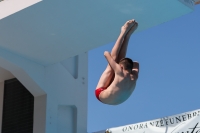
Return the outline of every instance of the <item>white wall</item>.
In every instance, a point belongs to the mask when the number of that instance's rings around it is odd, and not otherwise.
[[[14,75],[33,95],[35,99],[34,108],[34,133],[63,133],[67,131],[67,133],[87,133],[87,83],[87,75],[88,71],[87,69],[88,57],[87,59],[88,54],[84,53],[58,63],[48,66],[44,67],[40,65],[16,55],[4,50],[5,51],[0,51],[0,66],[8,71]],[[0,102],[0,107],[2,110],[1,103],[1,99]],[[2,97],[0,94],[0,100]],[[74,126],[68,126],[72,124]]]
[[[87,89],[88,83],[87,78],[88,68],[87,64],[88,60],[87,57],[87,53],[83,53],[74,58],[78,58],[78,64],[75,60],[74,62],[75,64],[71,63],[71,68],[73,65],[75,69],[77,64],[77,77],[75,77],[71,74],[74,70],[69,71],[66,67],[66,63],[71,61],[71,59],[65,60],[61,62],[63,63],[59,63],[46,67],[45,72],[45,77],[46,91],[48,95],[47,101],[51,102],[51,104],[47,104],[47,108],[48,112],[47,121],[47,133],[61,133],[58,124],[62,120],[57,117],[61,115],[67,116],[65,115],[69,115],[71,110],[74,110],[75,114],[71,114],[77,119],[74,126],[77,126],[77,133],[86,133],[87,131]],[[74,129],[69,129],[67,133],[73,133]],[[63,128],[63,130],[66,130],[67,126],[67,122],[66,124],[66,128]],[[63,111],[65,111],[66,111],[61,114],[58,113]],[[69,109],[64,109],[64,108],[68,108]],[[62,108],[63,110],[59,110]],[[77,108],[77,113],[76,111]],[[70,127],[73,128],[75,127]]]

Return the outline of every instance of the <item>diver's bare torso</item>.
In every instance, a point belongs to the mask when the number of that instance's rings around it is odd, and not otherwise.
[[[115,77],[113,81],[109,87],[100,94],[100,100],[104,103],[114,105],[120,104],[127,100],[130,96],[134,90],[136,85],[136,80],[137,82],[138,75],[137,71],[135,71],[129,72],[124,70],[124,71],[115,72]]]

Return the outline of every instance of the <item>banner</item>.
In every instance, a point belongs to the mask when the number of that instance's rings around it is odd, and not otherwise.
[[[200,133],[200,109],[198,110],[197,110],[180,114],[172,116],[162,118],[153,120],[140,123],[132,124],[129,125],[112,128],[103,131],[95,132],[96,133]]]

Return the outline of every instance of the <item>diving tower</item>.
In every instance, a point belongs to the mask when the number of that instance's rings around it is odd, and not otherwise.
[[[11,125],[5,125],[8,127],[4,129],[4,121],[14,121],[3,114],[7,111],[5,100],[5,92],[7,93],[5,86],[9,85],[14,82],[21,84],[31,93],[34,98],[32,127],[33,133],[87,133],[87,99],[88,77],[88,51],[111,42],[115,41],[120,29],[121,25],[128,20],[132,18],[136,19],[140,25],[136,32],[140,32],[147,29],[166,22],[189,13],[193,11],[194,0],[183,1],[173,0],[162,1],[158,0],[151,1],[147,0],[142,1],[138,0],[133,1],[131,0],[124,1],[118,0],[84,1],[80,1],[29,0],[4,0],[0,2],[0,66],[0,115],[0,129],[7,130]],[[8,97],[12,98],[8,91]]]

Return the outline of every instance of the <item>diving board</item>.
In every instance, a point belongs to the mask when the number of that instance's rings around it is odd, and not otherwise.
[[[107,129],[102,131],[96,132],[93,133],[199,133],[200,131],[200,109],[192,111],[183,113],[177,115],[169,116],[158,119],[153,120],[139,123],[133,124],[117,127]]]
[[[59,2],[54,0],[33,0],[29,1],[23,0],[5,0],[0,3],[1,10],[0,15],[1,20],[0,21],[0,49],[9,51],[15,54],[33,61],[44,66],[47,66],[61,61],[79,54],[109,43],[114,42],[120,31],[120,27],[128,20],[133,18],[137,20],[139,24],[139,26],[136,32],[139,32],[189,13],[193,11],[192,9],[184,5],[178,0],[156,0],[152,1],[148,0],[128,0],[124,1],[120,0],[108,0],[95,1],[91,0],[85,1],[80,0],[76,1],[72,1],[60,0]],[[16,8],[9,8],[14,7]]]

